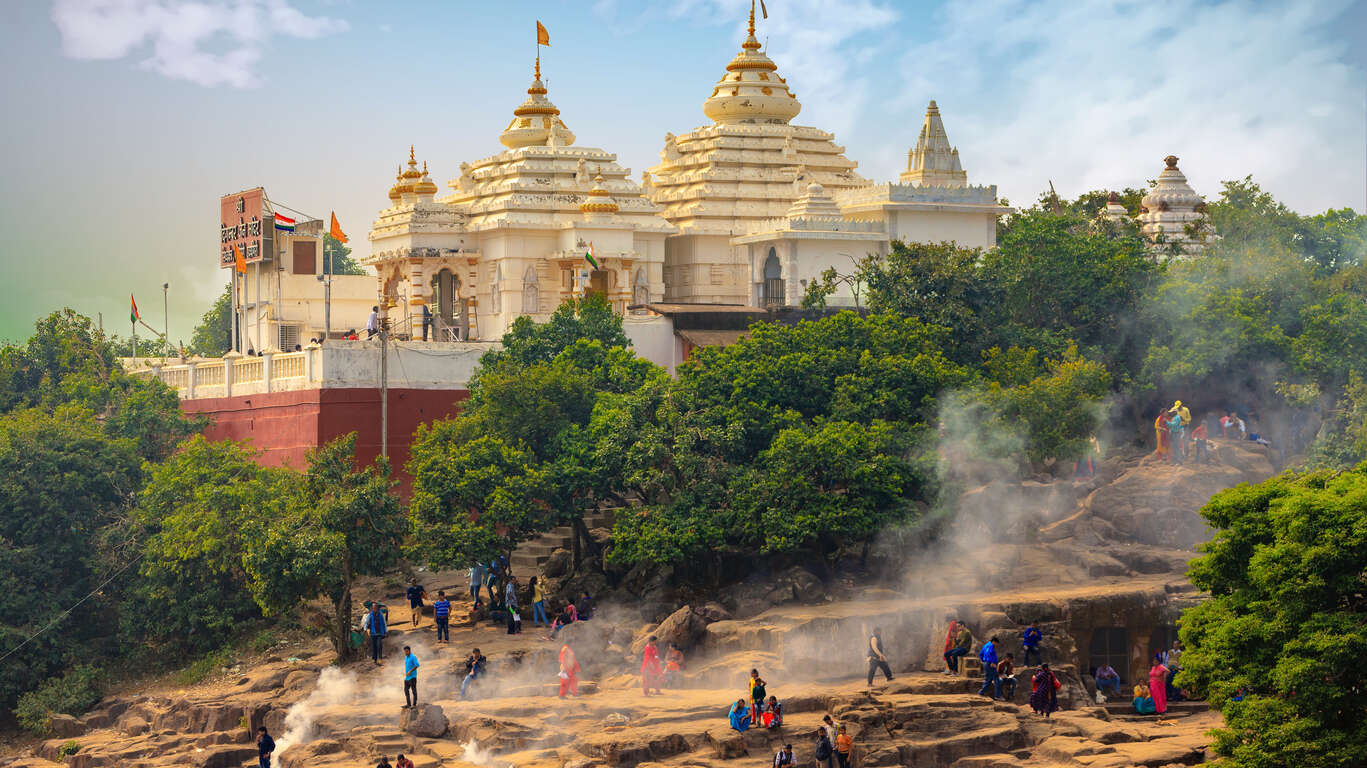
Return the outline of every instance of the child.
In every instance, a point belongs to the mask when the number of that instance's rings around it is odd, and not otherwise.
[[[841,768],[850,768],[851,764],[852,746],[852,738],[848,733],[845,725],[840,725],[838,729],[835,745],[835,752]]]
[[[752,724],[758,724],[760,721],[760,715],[767,692],[764,679],[760,678],[757,669],[750,670],[750,678],[749,683],[752,705],[751,711],[752,717]]]
[[[665,687],[674,688],[680,687],[679,686],[684,658],[682,652],[675,643],[671,642],[670,646],[665,658]]]

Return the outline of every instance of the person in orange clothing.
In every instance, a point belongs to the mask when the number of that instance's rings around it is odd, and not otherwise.
[[[1156,432],[1157,444],[1156,452],[1161,460],[1166,461],[1169,459],[1169,438],[1170,434],[1168,422],[1165,413],[1160,413],[1156,418],[1154,422],[1154,427]]]
[[[650,636],[643,650],[643,657],[641,669],[641,680],[643,695],[649,696],[652,689],[658,694],[662,693],[660,687],[663,674],[660,663],[656,637]]]
[[[852,738],[848,733],[845,725],[840,725],[838,729],[835,745],[835,753],[841,768],[850,768],[851,762],[853,742]]]
[[[567,692],[574,697],[578,697],[578,676],[580,669],[575,653],[568,643],[565,643],[560,651],[559,660],[560,669],[559,674],[560,680],[559,697],[564,698]]]

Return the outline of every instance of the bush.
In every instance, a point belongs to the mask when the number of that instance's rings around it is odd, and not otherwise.
[[[255,653],[264,653],[276,645],[281,640],[279,635],[275,630],[267,629],[258,633],[249,643],[250,650]]]
[[[74,740],[69,740],[62,745],[58,751],[58,756],[59,760],[63,760],[67,757],[76,754],[81,748],[81,744]]]
[[[41,735],[47,732],[50,715],[55,713],[78,715],[85,713],[99,701],[102,695],[100,687],[100,671],[91,666],[83,665],[70,670],[60,677],[50,678],[34,690],[21,696],[15,710],[15,714],[21,726],[30,732]]]
[[[223,649],[205,655],[175,674],[175,678],[178,684],[185,686],[196,684],[203,681],[221,667],[227,666],[233,662],[233,655],[228,649]]]

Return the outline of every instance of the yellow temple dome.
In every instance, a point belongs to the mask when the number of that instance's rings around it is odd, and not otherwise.
[[[704,113],[717,124],[748,123],[773,123],[786,124],[801,111],[801,105],[777,71],[777,65],[763,52],[756,36],[753,1],[749,18],[748,35],[742,45],[742,49],[728,65],[726,74],[719,80],[712,93],[704,102]]]
[[[560,118],[560,110],[547,98],[547,90],[541,79],[538,55],[535,66],[533,81],[527,90],[528,98],[514,110],[514,118],[500,136],[500,142],[510,149],[531,146],[542,146],[552,144],[566,146],[572,144],[575,138]]]
[[[579,207],[581,212],[587,214],[609,214],[618,212],[620,207],[603,185],[604,179],[599,172],[594,179],[594,185],[583,203]]]
[[[424,160],[421,178],[417,183],[414,188],[415,193],[419,195],[435,195],[438,191],[438,187],[429,176],[426,162]]]

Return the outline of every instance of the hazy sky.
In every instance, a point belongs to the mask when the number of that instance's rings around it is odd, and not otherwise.
[[[0,85],[6,116],[0,123],[0,261],[0,339],[25,339],[35,318],[65,304],[127,333],[127,295],[134,291],[150,324],[161,326],[161,284],[170,282],[171,339],[184,339],[228,277],[217,265],[218,196],[262,184],[272,198],[318,217],[335,209],[358,252],[411,142],[443,189],[461,161],[489,156],[530,80],[536,18],[549,28],[552,45],[542,56],[551,96],[580,143],[616,152],[634,176],[657,161],[665,132],[682,133],[706,122],[700,107],[742,39],[747,0],[520,2],[309,0],[12,0],[0,31]],[[1060,194],[1139,185],[1158,174],[1166,154],[1176,154],[1198,192],[1215,198],[1221,180],[1249,175],[1299,212],[1367,204],[1367,3],[1344,0],[1145,2],[1053,0],[773,0],[758,33],[804,106],[795,122],[832,131],[867,178],[892,181],[902,169],[929,99],[936,99],[972,183],[996,183],[1003,198],[1028,204],[1052,180]]]

